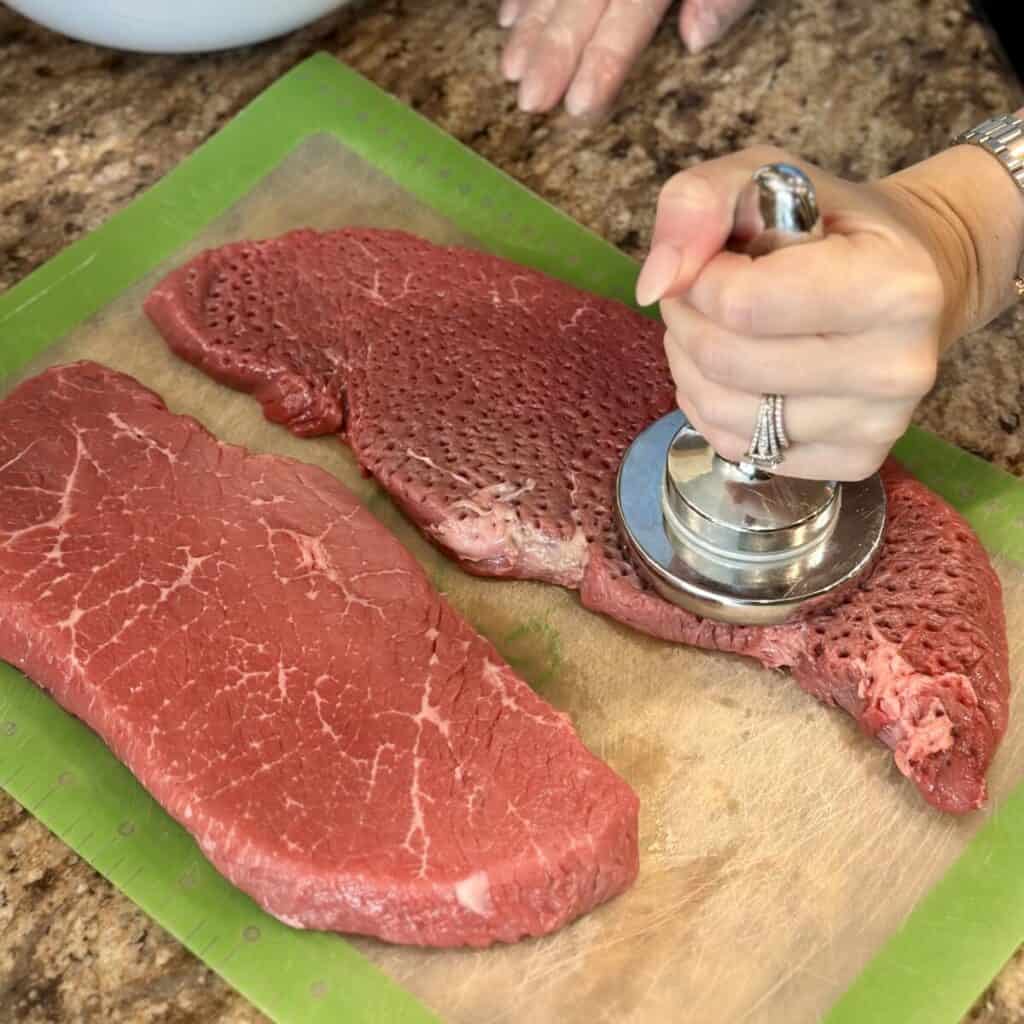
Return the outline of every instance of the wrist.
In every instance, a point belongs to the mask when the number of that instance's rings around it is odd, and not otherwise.
[[[1014,281],[1024,245],[1024,195],[999,161],[978,146],[958,145],[884,180],[881,185],[904,201],[902,205],[932,253],[943,282],[945,301],[941,343],[943,349],[961,336],[985,325],[1011,303],[1016,295]]]

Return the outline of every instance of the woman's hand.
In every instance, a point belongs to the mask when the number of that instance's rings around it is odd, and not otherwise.
[[[506,78],[519,84],[519,106],[526,111],[549,111],[565,96],[566,109],[573,115],[598,114],[610,105],[635,60],[651,40],[671,0],[501,0],[499,24],[514,29],[503,53],[502,69]],[[679,17],[679,34],[691,54],[716,42],[752,5],[755,0],[684,0]]]
[[[762,392],[785,395],[785,425],[792,446],[777,473],[804,478],[854,480],[874,473],[906,428],[917,404],[933,385],[939,351],[963,329],[969,289],[961,258],[966,236],[936,212],[942,204],[923,201],[921,176],[910,184],[899,175],[868,186],[848,183],[772,149],[753,149],[701,165],[672,177],[660,195],[652,247],[637,284],[637,300],[645,306],[659,299],[666,328],[665,345],[680,407],[722,456],[736,460],[748,449]],[[733,232],[737,197],[759,166],[782,160],[802,166],[815,184],[826,233],[823,239],[781,249],[756,259],[724,248]],[[1008,179],[991,158],[978,153]]]

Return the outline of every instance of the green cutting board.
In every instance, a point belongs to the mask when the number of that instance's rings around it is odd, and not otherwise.
[[[0,381],[134,284],[248,192],[306,138],[326,131],[499,255],[528,263],[585,288],[631,303],[636,263],[548,205],[368,82],[322,54],[285,76],[158,185],[91,235],[69,248],[0,299]],[[0,784],[68,844],[261,1009],[279,1022],[416,1023],[436,1019],[339,937],[293,930],[267,916],[210,868],[186,832],[169,819],[95,736],[10,667],[0,664]],[[882,949],[827,1018],[829,1024],[955,1024],[1024,936],[1024,800],[1021,785],[974,836],[965,852]],[[988,547],[1018,561],[1024,560],[1024,489],[1018,481],[916,429],[901,442],[897,453],[918,476],[962,510]]]

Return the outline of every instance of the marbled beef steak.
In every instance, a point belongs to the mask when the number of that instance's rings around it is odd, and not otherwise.
[[[401,232],[349,228],[329,233],[300,230],[272,240],[229,245],[200,255],[169,275],[148,297],[145,309],[174,351],[218,380],[256,396],[268,418],[303,436],[340,432],[358,457],[423,531],[473,573],[543,580],[579,589],[584,605],[659,638],[748,655],[773,668],[790,667],[798,683],[821,700],[841,706],[894,751],[896,763],[935,807],[959,813],[980,806],[986,797],[985,774],[1007,723],[1008,659],[1000,584],[977,538],[956,512],[891,461],[883,471],[891,515],[878,568],[842,606],[778,628],[743,628],[705,621],[659,598],[640,581],[620,538],[613,509],[616,471],[625,448],[640,431],[675,405],[659,325],[614,302],[584,293],[532,270],[477,251],[439,247]]]
[[[221,444],[191,418],[170,414],[158,396],[128,377],[89,362],[56,367],[23,383],[0,404],[0,657],[18,666],[100,735],[162,805],[194,835],[212,864],[271,913],[292,925],[371,934],[397,943],[480,946],[550,932],[626,888],[637,873],[637,799],[629,787],[584,748],[567,719],[540,700],[432,588],[418,564],[333,476],[302,463]]]

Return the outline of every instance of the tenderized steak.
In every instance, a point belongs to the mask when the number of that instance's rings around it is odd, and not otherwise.
[[[95,730],[165,808],[193,834],[212,864],[271,913],[296,926],[364,933],[406,944],[479,946],[550,932],[627,888],[637,874],[637,800],[631,789],[582,745],[566,717],[543,703],[433,589],[418,564],[335,478],[314,467],[221,444],[192,419],[169,413],[158,396],[128,377],[89,362],[54,368],[24,383],[0,404],[0,657],[15,664]]]
[[[879,567],[842,606],[797,623],[775,628],[741,628],[702,620],[658,598],[641,582],[623,546],[613,511],[615,474],[625,448],[644,427],[675,406],[659,325],[619,304],[586,294],[529,269],[478,252],[437,246],[400,232],[352,229],[323,234],[303,229],[269,241],[234,244],[202,254],[168,276],[148,297],[145,309],[174,351],[218,380],[258,397],[268,418],[303,436],[342,432],[360,460],[423,531],[473,573],[544,580],[579,589],[584,605],[659,638],[752,656],[771,668],[789,667],[800,685],[826,703],[840,705],[894,751],[897,765],[936,807],[958,813],[980,806],[985,798],[985,773],[1007,724],[1008,660],[1000,584],[977,538],[956,512],[890,461],[883,471],[891,515]]]

